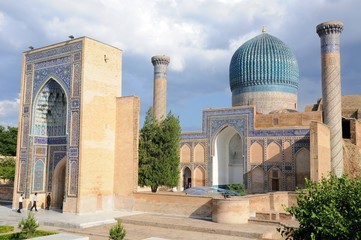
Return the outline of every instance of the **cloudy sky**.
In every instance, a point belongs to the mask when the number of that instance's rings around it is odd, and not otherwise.
[[[361,44],[361,1],[357,0],[230,0],[77,0],[47,1],[49,0],[15,1],[0,0],[0,124],[17,126],[21,72],[22,52],[27,51],[29,46],[37,48],[67,40],[69,35],[77,37],[87,36],[119,48],[123,50],[123,84],[122,95],[137,95],[141,97],[141,109],[142,125],[145,112],[152,105],[153,83],[153,67],[150,60],[152,56],[162,54],[170,56],[171,60],[168,71],[168,109],[179,116],[183,131],[201,130],[202,109],[232,106],[228,75],[230,59],[237,48],[244,42],[261,33],[262,26],[266,27],[268,33],[284,41],[294,52],[298,60],[300,71],[299,111],[303,111],[304,105],[315,102],[321,95],[320,44],[315,29],[316,25],[322,22],[333,20],[343,21],[345,25],[341,38],[342,86],[342,95],[361,94],[360,68]]]

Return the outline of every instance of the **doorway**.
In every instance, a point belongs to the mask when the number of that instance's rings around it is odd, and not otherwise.
[[[192,187],[191,171],[188,167],[186,167],[184,168],[183,177],[183,189],[187,189],[191,187]]]
[[[63,203],[65,196],[65,186],[66,166],[66,157],[64,157],[57,165],[54,170],[53,178],[52,195],[51,207],[54,208],[61,209],[61,211],[63,207]]]

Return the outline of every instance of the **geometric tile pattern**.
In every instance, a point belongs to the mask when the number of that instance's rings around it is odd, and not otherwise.
[[[43,159],[37,159],[36,163],[35,161],[34,172],[34,183],[33,190],[36,191],[44,191],[43,187],[44,185],[44,171],[45,171]]]

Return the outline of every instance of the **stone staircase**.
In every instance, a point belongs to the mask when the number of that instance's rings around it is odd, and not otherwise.
[[[157,227],[162,228],[182,230],[187,231],[202,232],[207,233],[218,234],[221,236],[230,236],[237,237],[240,239],[262,239],[266,240],[273,239],[281,239],[279,234],[276,230],[277,226],[265,225],[256,223],[240,224],[227,224],[215,223],[209,220],[170,216],[146,214],[130,216],[120,218],[124,224],[131,224],[136,225]]]
[[[270,224],[282,226],[293,227],[298,227],[299,225],[298,221],[292,216],[289,214],[284,212],[270,211],[267,211],[263,212],[256,212],[255,217],[250,217],[249,222],[250,223]]]

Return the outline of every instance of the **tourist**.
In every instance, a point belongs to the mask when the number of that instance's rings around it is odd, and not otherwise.
[[[49,210],[50,209],[51,199],[50,193],[49,192],[46,198],[46,210]]]
[[[17,211],[19,213],[21,213],[21,209],[23,208],[23,194],[21,194],[19,198],[19,207]]]
[[[37,200],[37,193],[35,193],[33,197],[33,204],[30,210],[31,212],[34,207],[36,212],[37,210],[38,212],[36,204]]]

